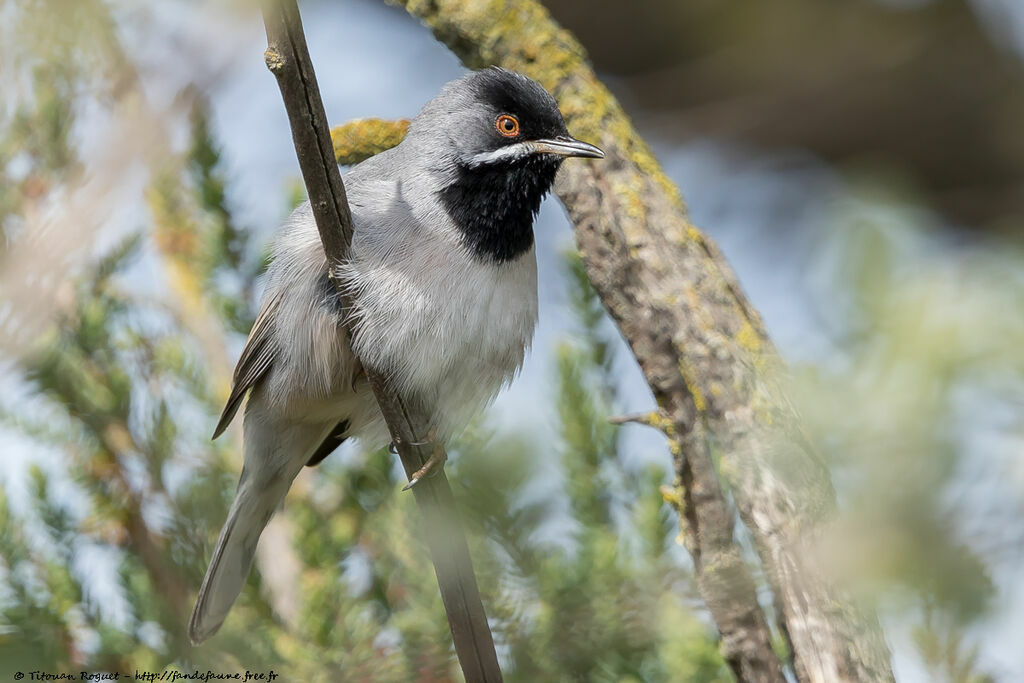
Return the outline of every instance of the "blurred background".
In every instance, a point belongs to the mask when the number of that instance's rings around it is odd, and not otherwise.
[[[279,90],[263,64],[263,23],[248,3],[180,0],[2,0],[0,15],[0,671],[270,670],[289,680],[460,681],[434,579],[396,458],[347,447],[302,476],[261,542],[257,570],[220,634],[198,650],[187,647],[183,627],[240,469],[240,431],[208,441],[257,304],[268,241],[303,193]],[[596,3],[546,0],[554,17],[574,31],[686,197],[693,220],[717,239],[794,373],[793,398],[831,468],[843,511],[830,545],[834,571],[879,609],[900,681],[1018,681],[1024,671],[1024,249],[1024,6],[1016,0],[717,0],[638,0]],[[537,226],[541,303],[539,332],[521,377],[452,448],[451,477],[466,518],[484,599],[509,681],[730,681],[660,486],[672,481],[671,458],[657,433],[607,424],[607,416],[653,408],[643,377],[580,274],[567,221],[556,201],[547,201]],[[463,68],[422,26],[380,0],[302,2],[309,46],[332,124],[360,117],[408,118]]]

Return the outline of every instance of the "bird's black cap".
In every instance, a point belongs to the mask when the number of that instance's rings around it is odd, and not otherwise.
[[[556,101],[539,83],[520,74],[496,67],[492,67],[475,73],[469,83],[481,102],[491,106],[497,114],[509,114],[517,117],[520,123],[522,139],[533,140],[569,135],[565,123]]]

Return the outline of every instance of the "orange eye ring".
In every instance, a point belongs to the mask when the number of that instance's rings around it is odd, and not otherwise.
[[[520,129],[519,122],[514,116],[503,114],[496,118],[495,126],[500,135],[507,137],[516,137],[519,133]]]

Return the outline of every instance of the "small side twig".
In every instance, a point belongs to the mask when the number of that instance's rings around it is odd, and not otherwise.
[[[635,423],[657,428],[657,423],[660,418],[658,411],[651,411],[642,413],[633,413],[616,416],[609,416],[607,419],[610,424],[621,425]]]
[[[288,114],[297,155],[332,278],[336,268],[347,256],[353,232],[352,220],[342,180],[337,166],[325,113],[295,0],[282,0],[263,4],[263,14],[268,40],[266,63],[277,79]],[[422,514],[423,533],[430,551],[459,661],[467,682],[499,682],[502,678],[488,623],[480,597],[465,537],[459,522],[451,489],[443,471],[419,481],[413,492]],[[417,471],[426,461],[433,446],[425,448],[419,435],[427,434],[427,418],[411,410],[385,378],[367,368],[367,376],[408,476]],[[343,303],[350,303],[343,289],[339,288]]]

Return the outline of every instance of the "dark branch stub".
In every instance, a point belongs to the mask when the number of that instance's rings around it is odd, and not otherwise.
[[[277,79],[288,114],[297,156],[332,278],[335,265],[345,261],[353,233],[352,221],[343,183],[336,163],[325,112],[306,43],[296,0],[281,0],[264,4],[263,13],[268,42],[265,58],[268,67]],[[458,658],[467,681],[493,683],[503,680],[492,637],[475,578],[466,540],[459,521],[452,492],[444,471],[421,480],[412,490],[422,515],[422,533],[430,551]],[[420,469],[429,457],[418,435],[427,435],[427,417],[415,413],[389,385],[386,378],[366,368],[367,375],[408,477]],[[339,288],[343,303],[348,304],[348,296]]]

